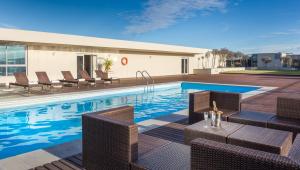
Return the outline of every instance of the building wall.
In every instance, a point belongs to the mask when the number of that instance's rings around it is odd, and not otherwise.
[[[93,55],[93,65],[94,71],[97,67],[97,58],[100,59],[109,58],[113,60],[112,70],[110,76],[122,78],[128,78],[135,77],[137,70],[147,70],[151,76],[180,75],[181,73],[181,58],[189,58],[189,73],[192,74],[195,67],[198,67],[198,58],[202,58],[206,51],[196,56],[185,54],[171,54],[152,52],[139,52],[127,51],[111,50],[96,48],[68,46],[69,47],[60,46],[32,45],[28,45],[27,58],[27,70],[29,81],[38,81],[35,72],[40,71],[46,71],[51,80],[58,80],[63,78],[61,72],[62,71],[71,71],[75,78],[77,77],[77,55]],[[15,81],[13,75],[8,77],[0,77],[0,82],[5,83]],[[124,66],[121,63],[121,57],[128,57],[128,64]]]
[[[256,54],[257,56],[257,67],[261,69],[281,69],[282,67],[281,57],[282,57],[285,55],[281,53],[262,53],[260,54]],[[272,62],[266,63],[263,62],[263,58],[270,58]]]
[[[53,51],[50,49],[31,46],[29,46],[28,49],[28,66],[27,68],[28,78],[33,81],[36,81],[37,79],[35,72],[40,71],[46,71],[51,81],[52,80],[56,80],[61,79],[63,78],[61,72],[62,71],[71,71],[75,77],[77,71],[76,66],[77,68],[77,61],[76,52],[68,51],[63,51],[59,50],[57,51]]]
[[[113,65],[109,76],[124,78],[135,77],[137,70],[147,70],[151,76],[177,75],[181,74],[181,58],[189,58],[189,73],[193,73],[193,70],[198,61],[193,55],[159,53],[126,51],[110,50],[106,50],[98,48],[78,47],[49,46],[48,46],[42,45],[28,45],[27,58],[27,70],[29,81],[38,81],[35,72],[40,71],[46,71],[51,80],[58,80],[63,78],[61,72],[62,71],[71,71],[75,78],[77,77],[77,55],[93,55],[93,65],[94,71],[97,67],[97,58],[100,59],[109,58],[113,60]],[[13,75],[8,77],[1,77],[0,80],[2,83],[6,83],[14,81]],[[128,64],[124,66],[121,63],[121,57],[128,57]]]
[[[117,57],[116,62],[114,62],[114,64],[112,68],[113,75],[117,77],[135,77],[137,69],[138,70],[143,71],[143,70],[147,70],[151,76],[155,76],[176,75],[181,74],[181,58],[185,56],[176,55],[156,54],[146,53],[124,52],[120,52],[119,54],[115,54]],[[124,57],[128,58],[128,64],[126,65],[122,65],[121,62],[121,58]]]

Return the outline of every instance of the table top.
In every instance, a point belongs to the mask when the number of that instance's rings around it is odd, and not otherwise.
[[[246,125],[240,129],[229,136],[229,138],[241,139],[244,140],[251,141],[259,143],[262,143],[278,147],[280,147],[282,144],[286,139],[286,137],[292,132],[278,130],[265,128],[261,127],[252,126],[248,125]]]
[[[212,133],[213,134],[222,136],[226,137],[239,129],[244,125],[236,123],[229,122],[223,121],[221,121],[221,127],[216,127],[210,126],[210,121],[207,121],[207,127],[205,126],[206,124],[205,120],[203,120],[199,122],[188,126],[185,128],[186,130],[197,131],[208,133]]]
[[[230,135],[228,137],[228,143],[241,145],[245,145],[245,147],[262,150],[270,152],[281,154],[282,152],[283,156],[290,148],[289,144],[290,145],[292,145],[292,133],[287,131],[278,130],[266,128],[247,125],[246,125],[241,128]]]
[[[207,127],[204,119],[203,121],[201,121],[192,125],[188,126],[184,129],[184,140],[185,144],[189,145],[191,141],[197,138],[203,138],[207,139],[221,142],[226,143],[227,141],[227,137],[231,134],[239,129],[244,125],[236,123],[227,122],[225,121],[221,121],[221,127],[214,127],[210,126],[210,122],[208,120]]]

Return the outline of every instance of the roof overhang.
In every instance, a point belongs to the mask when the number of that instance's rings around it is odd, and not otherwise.
[[[31,31],[24,30],[10,29],[0,28],[0,41],[12,42],[16,42],[36,44],[68,45],[75,46],[80,46],[95,47],[113,49],[121,50],[138,51],[156,52],[169,53],[174,53],[187,54],[191,55],[204,53],[209,49],[186,47],[182,46],[161,44],[153,43],[140,42],[120,40],[110,39],[104,38],[88,37],[84,36],[72,35],[52,33]]]

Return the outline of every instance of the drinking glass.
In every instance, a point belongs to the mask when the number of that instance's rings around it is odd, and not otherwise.
[[[216,114],[213,112],[211,112],[211,123],[213,127],[215,124]]]
[[[208,115],[209,113],[208,112],[204,112],[204,114],[205,126],[203,127],[207,128],[208,126],[207,125],[208,119]]]

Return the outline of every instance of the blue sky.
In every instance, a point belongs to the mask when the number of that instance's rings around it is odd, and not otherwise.
[[[277,52],[281,51],[286,52],[300,53],[300,0],[25,0],[2,0],[0,8],[0,27],[23,29],[72,34],[109,38],[151,42],[164,43],[207,48],[219,48],[226,47],[232,50],[248,53],[259,52]]]

